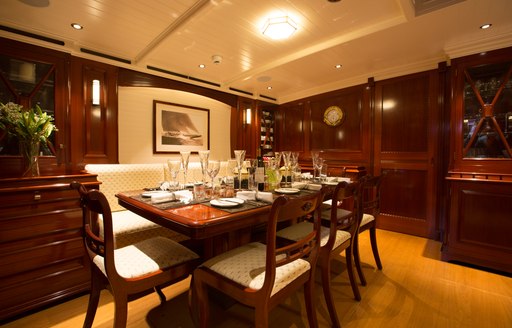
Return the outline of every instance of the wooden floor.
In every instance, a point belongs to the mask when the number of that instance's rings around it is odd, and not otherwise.
[[[440,243],[434,241],[402,234],[378,230],[378,242],[384,269],[380,271],[376,270],[369,246],[367,231],[361,237],[361,254],[368,283],[367,287],[361,287],[362,301],[357,303],[353,298],[342,258],[334,263],[335,277],[333,281],[335,299],[342,327],[471,327],[512,328],[512,278],[455,264],[440,261]],[[170,301],[160,306],[156,294],[149,295],[129,304],[128,327],[193,327],[186,302],[188,281],[164,289]],[[86,295],[4,324],[4,328],[19,327],[82,327],[88,296]],[[298,293],[273,310],[270,316],[272,327],[307,327],[302,293]],[[213,303],[212,327],[250,327],[253,311],[236,304],[226,309]],[[111,295],[106,291],[101,294],[100,306],[93,327],[112,327],[113,305]],[[329,320],[318,279],[317,280],[317,312],[320,327],[330,327]]]

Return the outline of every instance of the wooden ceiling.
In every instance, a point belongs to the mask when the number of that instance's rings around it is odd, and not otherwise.
[[[283,103],[316,94],[366,82],[370,76],[378,80],[434,68],[441,62],[465,55],[512,46],[512,0],[342,0],[334,3],[324,0],[121,0],[1,0],[0,5],[0,36],[31,43],[67,52],[79,56],[228,92],[278,103]],[[290,39],[277,41],[265,37],[260,31],[265,19],[275,13],[292,17],[298,25],[298,29]],[[60,41],[58,44],[23,35],[24,31]],[[85,27],[79,31],[71,28],[70,23],[80,23]],[[493,23],[492,29],[482,30],[478,27],[485,23]],[[220,63],[212,63],[215,55],[223,57]],[[115,57],[124,61],[106,58],[102,55]],[[342,64],[341,69],[336,69],[335,64]]]

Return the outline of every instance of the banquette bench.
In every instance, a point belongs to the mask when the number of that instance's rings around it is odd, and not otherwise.
[[[115,237],[116,247],[122,247],[148,238],[157,235],[165,236],[179,242],[187,238],[180,234],[152,222],[126,209],[119,205],[115,194],[122,191],[139,190],[150,187],[157,187],[162,182],[166,180],[166,166],[160,162],[156,164],[87,164],[84,169],[89,173],[97,174],[97,179],[100,183],[100,189],[105,195],[111,208],[113,221],[113,226]]]

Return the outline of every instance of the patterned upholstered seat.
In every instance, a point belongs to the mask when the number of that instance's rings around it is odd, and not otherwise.
[[[86,317],[83,326],[88,327],[92,326],[99,301],[100,291],[107,286],[110,286],[114,299],[115,306],[114,321],[114,327],[126,327],[127,317],[127,305],[129,296],[137,298],[142,293],[186,278],[201,261],[197,254],[175,241],[160,236],[147,239],[135,244],[115,249],[114,244],[112,217],[108,202],[104,194],[97,190],[88,190],[81,184],[74,182],[70,185],[80,193],[84,225],[84,242],[91,261],[91,290]],[[97,216],[103,215],[104,235],[100,237]],[[166,300],[160,291],[159,295],[162,301]]]
[[[196,305],[199,312],[199,319],[200,327],[209,327],[208,287],[214,288],[228,295],[239,302],[255,309],[255,327],[268,327],[269,312],[274,307],[299,288],[303,286],[310,327],[317,327],[313,293],[316,261],[320,244],[320,206],[323,195],[319,193],[293,199],[281,196],[275,200],[268,218],[266,244],[257,242],[244,245],[226,252],[206,261],[193,272],[193,286],[190,297],[192,310]],[[293,220],[310,214],[315,223],[310,233],[296,241],[280,244],[276,234],[276,228],[279,221]]]
[[[321,269],[324,295],[333,326],[338,328],[340,325],[334,305],[330,282],[331,269],[330,268],[331,258],[339,255],[341,251],[345,250],[347,267],[348,274],[355,299],[360,301],[361,297],[355,278],[353,267],[353,248],[357,233],[362,214],[359,198],[361,184],[349,184],[346,182],[340,182],[331,193],[326,189],[325,194],[331,194],[332,204],[339,204],[345,208],[338,208],[338,206],[331,206],[329,210],[322,211],[321,215],[323,220],[329,222],[329,226],[321,226],[321,232],[320,253],[318,263]],[[307,221],[303,221],[278,231],[277,236],[291,240],[298,240],[304,236],[312,230],[313,224]]]

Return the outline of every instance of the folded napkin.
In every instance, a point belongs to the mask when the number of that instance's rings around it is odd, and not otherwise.
[[[256,191],[238,191],[236,194],[236,198],[242,199],[245,200],[256,200]]]
[[[349,183],[351,182],[351,178],[343,177],[338,177],[337,180],[338,182],[342,182],[344,181]]]
[[[184,203],[188,203],[189,202],[194,198],[193,193],[191,190],[184,189],[186,190],[182,190],[176,191],[174,192],[176,199],[177,199]]]
[[[303,189],[305,189],[307,185],[306,183],[300,182],[293,182],[292,184],[292,188]]]
[[[322,185],[320,184],[308,184],[307,187],[308,190],[316,190],[314,191],[320,190],[322,189]]]
[[[164,193],[156,193],[151,195],[151,202],[154,203],[160,203],[172,201],[176,200],[176,197],[174,193],[170,192],[166,192]]]
[[[256,199],[259,200],[270,203],[274,202],[273,201],[273,194],[270,192],[264,192],[258,191],[256,195]]]

